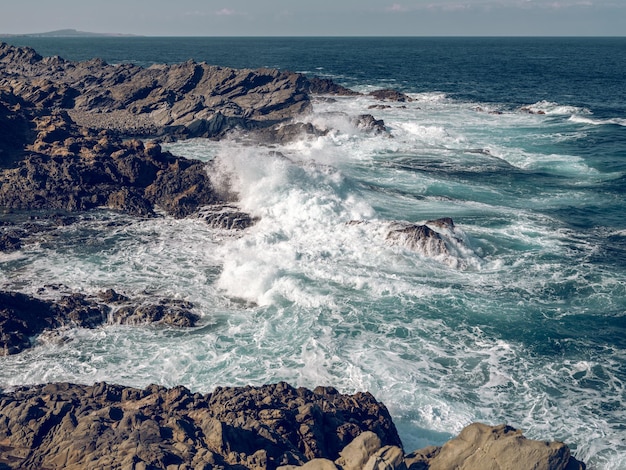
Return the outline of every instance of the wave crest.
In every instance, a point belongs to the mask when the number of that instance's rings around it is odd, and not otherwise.
[[[532,114],[549,115],[568,115],[591,114],[590,110],[586,108],[568,105],[563,105],[558,103],[545,100],[542,100],[533,104],[523,106],[519,108],[520,111]]]

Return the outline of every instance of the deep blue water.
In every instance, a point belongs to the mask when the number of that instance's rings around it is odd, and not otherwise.
[[[143,66],[192,60],[239,68],[274,67],[323,76],[360,91],[389,86],[410,94],[416,101],[382,110],[370,109],[370,98],[342,98],[335,102],[315,101],[310,122],[339,130],[315,141],[304,141],[279,148],[292,162],[235,142],[192,141],[173,144],[171,150],[190,157],[218,160],[228,177],[239,182],[242,207],[262,219],[255,228],[238,238],[214,233],[195,221],[128,221],[125,229],[106,230],[106,221],[93,220],[56,241],[23,250],[22,256],[0,259],[0,286],[36,290],[52,276],[71,288],[88,291],[124,285],[130,293],[159,290],[194,301],[203,311],[207,325],[191,334],[135,329],[76,332],[65,345],[45,345],[17,358],[4,358],[0,383],[16,384],[50,380],[107,380],[139,385],[155,382],[207,391],[215,386],[286,380],[305,386],[327,383],[348,391],[367,388],[389,406],[407,448],[441,442],[473,420],[511,423],[535,438],[566,440],[577,456],[602,469],[626,469],[626,217],[624,211],[626,173],[626,38],[120,38],[78,39],[11,38],[10,43],[33,46],[41,54],[80,60],[100,57],[110,63],[133,62]],[[458,227],[446,256],[389,246],[383,234],[392,221],[421,222],[450,215]],[[393,138],[360,134],[345,117],[367,111],[384,120]],[[72,242],[77,238],[91,241],[85,246]]]

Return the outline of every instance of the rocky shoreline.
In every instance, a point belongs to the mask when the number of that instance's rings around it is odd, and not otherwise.
[[[405,454],[396,429],[386,408],[369,393],[343,394],[331,387],[318,387],[311,391],[281,383],[256,387],[221,387],[206,395],[193,393],[183,387],[166,388],[155,385],[142,389],[99,383],[90,386],[62,383],[25,387],[0,392],[0,469],[203,469],[247,469],[370,470],[517,469],[545,469],[572,470],[585,468],[562,443],[526,440],[520,432],[504,425],[493,427],[478,423],[466,427],[458,437],[439,447],[431,447]]]
[[[18,225],[4,217],[0,224],[0,253],[18,252],[34,236],[80,220],[75,216],[96,209],[119,211],[134,217],[200,217],[213,227],[241,231],[255,223],[255,219],[237,208],[235,195],[211,182],[211,164],[179,157],[163,150],[158,142],[195,137],[218,139],[234,131],[249,133],[252,141],[264,144],[284,142],[303,134],[321,135],[329,131],[296,120],[311,108],[311,95],[358,95],[328,80],[274,70],[237,70],[193,62],[144,68],[128,64],[110,65],[102,61],[73,62],[57,57],[42,57],[33,50],[0,43],[0,207],[5,214],[38,211],[42,216]],[[445,445],[406,454],[387,409],[368,393],[344,395],[332,388],[296,389],[284,383],[260,387],[220,388],[205,396],[180,387],[168,389],[154,385],[143,390],[102,383],[93,385],[63,384],[36,385],[0,391],[0,469],[68,468],[179,469],[239,468],[376,469],[584,469],[564,444],[528,440],[511,427],[473,424]],[[18,354],[33,345],[33,339],[70,327],[98,328],[111,323],[164,325],[168,327],[192,328],[199,318],[191,303],[156,298],[132,299],[112,289],[90,296],[58,286],[43,286],[37,295],[0,291],[0,355]],[[447,252],[446,233],[455,233],[452,219],[443,218],[420,225],[391,225],[388,242],[442,254]],[[385,133],[385,124],[368,113],[351,117],[355,126],[365,132]],[[372,98],[386,102],[407,102],[411,98],[390,89],[370,93]]]

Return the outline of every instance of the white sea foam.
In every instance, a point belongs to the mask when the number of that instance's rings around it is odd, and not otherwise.
[[[259,218],[257,225],[236,234],[208,227],[202,220],[164,218],[141,220],[109,215],[78,226],[69,226],[26,245],[19,256],[0,258],[2,286],[33,293],[52,280],[84,293],[112,287],[132,297],[173,296],[193,301],[203,320],[194,330],[115,326],[64,331],[22,354],[1,359],[0,383],[9,385],[62,380],[89,382],[100,380],[142,386],[155,382],[207,392],[219,385],[259,384],[281,380],[304,386],[331,384],[346,392],[369,390],[387,404],[402,432],[406,450],[440,443],[473,421],[506,422],[524,429],[528,437],[564,440],[575,447],[575,455],[605,468],[623,468],[623,378],[624,350],[614,345],[610,351],[560,330],[587,314],[622,311],[625,280],[590,263],[600,237],[592,231],[577,233],[552,213],[554,208],[596,204],[599,200],[574,184],[593,182],[597,175],[580,157],[548,151],[544,155],[524,146],[525,142],[554,142],[550,123],[537,132],[537,117],[516,112],[498,116],[474,110],[475,104],[454,102],[442,94],[416,94],[412,103],[389,103],[390,109],[368,109],[376,100],[362,97],[316,102],[308,121],[330,130],[326,136],[305,138],[271,148],[246,146],[241,138],[217,142],[200,139],[165,146],[177,154],[212,161],[212,181],[238,194],[238,207]],[[390,244],[386,238],[390,225],[398,221],[421,224],[445,215],[454,218],[455,230],[432,226],[444,236],[450,251],[447,258]],[[573,184],[564,190],[538,185],[530,191],[490,181],[510,172],[552,174]],[[392,135],[367,133],[355,127],[351,117],[368,112],[384,120]],[[542,330],[556,325],[553,338]]]
[[[614,118],[602,119],[592,118],[585,116],[573,115],[568,119],[572,122],[582,124],[587,124],[596,126],[605,125],[609,125],[626,126],[626,119],[622,118]]]
[[[586,164],[583,158],[575,155],[553,154],[544,154],[533,152],[529,152],[516,148],[497,148],[491,150],[492,155],[505,161],[518,168],[526,170],[543,171],[556,174],[573,175],[582,175],[586,176],[595,175],[599,175],[599,172]]]
[[[411,93],[407,94],[418,104],[433,103],[438,103],[436,104],[446,103],[449,101],[448,97],[445,93],[441,92],[426,92],[422,93]]]
[[[524,106],[520,108],[523,111],[535,114],[556,115],[572,115],[589,114],[592,112],[587,108],[565,105],[553,102],[543,100],[533,104]]]

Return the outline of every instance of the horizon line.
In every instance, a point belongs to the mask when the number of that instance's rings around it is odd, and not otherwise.
[[[403,34],[394,35],[382,34],[375,34],[361,35],[357,34],[341,35],[326,34],[314,35],[275,35],[180,35],[173,34],[161,35],[138,34],[128,33],[97,33],[83,32],[85,34],[49,35],[57,31],[38,33],[0,33],[1,38],[26,38],[49,39],[110,39],[157,38],[396,38],[626,38],[626,34],[620,35],[609,35],[587,34],[580,35],[568,34],[521,34],[499,35],[457,34],[413,35]]]

